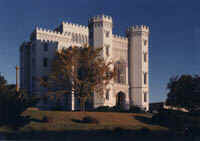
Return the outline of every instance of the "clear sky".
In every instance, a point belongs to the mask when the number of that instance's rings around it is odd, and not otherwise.
[[[145,24],[149,26],[151,31],[150,36],[150,46],[149,50],[150,54],[150,101],[155,102],[165,100],[167,91],[166,86],[170,77],[179,74],[187,73],[194,74],[198,74],[200,69],[200,50],[198,45],[200,44],[200,1],[196,0],[17,0],[0,0],[0,71],[5,76],[9,83],[15,83],[15,71],[14,66],[19,64],[19,46],[24,40],[28,40],[31,32],[32,32],[36,25],[45,28],[54,28],[63,21],[67,21],[87,25],[88,17],[103,13],[112,16],[114,21],[114,33],[117,34],[124,35],[126,28],[131,25],[141,24]]]

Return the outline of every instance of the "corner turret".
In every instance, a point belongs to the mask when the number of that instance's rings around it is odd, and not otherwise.
[[[130,104],[132,105],[136,105],[146,110],[150,109],[149,108],[149,75],[148,64],[149,66],[148,59],[148,55],[149,33],[149,27],[144,25],[139,25],[141,26],[136,25],[129,28],[128,28],[126,33],[128,38],[128,56],[129,76],[129,84]]]

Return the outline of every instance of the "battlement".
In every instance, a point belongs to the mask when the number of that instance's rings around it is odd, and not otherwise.
[[[67,22],[62,22],[63,30],[63,32],[76,32],[77,34],[77,32],[81,34],[88,34],[88,27],[83,25],[75,24]]]
[[[111,16],[107,16],[102,14],[103,15],[98,15],[91,18],[89,18],[89,23],[94,22],[98,22],[105,21],[113,23],[112,22],[112,17]]]
[[[125,37],[118,35],[114,35],[113,33],[113,39],[119,41],[127,42],[129,40],[127,39],[129,38]]]
[[[127,29],[127,33],[130,32],[139,32],[137,31],[149,32],[149,27],[144,25],[134,25],[136,26],[132,26]]]
[[[34,31],[37,40],[53,41],[65,40],[66,39],[68,40],[70,37],[65,33],[59,33],[61,32],[45,29],[44,29],[36,27],[35,32]]]
[[[35,33],[45,33],[51,35],[63,35],[63,34],[57,31],[55,31],[47,29],[36,27],[35,31],[37,32]]]

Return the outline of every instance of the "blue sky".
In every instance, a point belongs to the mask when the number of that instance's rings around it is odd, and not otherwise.
[[[59,0],[55,1],[51,0],[22,0],[18,1],[4,0],[0,0],[0,65],[0,71],[5,76],[9,83],[15,83],[15,71],[14,66],[19,64],[19,47],[22,42],[29,39],[29,35],[36,26],[53,29],[60,23],[63,21],[69,21],[76,23],[87,25],[88,16],[93,16],[104,13],[106,15],[112,16],[114,21],[114,33],[117,34],[124,35],[126,28],[131,25],[141,24],[145,24],[149,26],[151,31],[150,36],[150,46],[149,50],[150,54],[150,101],[153,102],[165,100],[167,91],[166,88],[167,83],[170,77],[179,74],[187,73],[192,74],[199,74],[200,67],[199,56],[200,51],[199,47],[200,41],[200,2],[193,0],[120,0]]]

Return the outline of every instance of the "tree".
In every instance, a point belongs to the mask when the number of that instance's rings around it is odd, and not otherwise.
[[[195,76],[189,75],[182,75],[180,76],[181,77],[177,76],[170,78],[170,80],[167,86],[167,87],[169,90],[168,94],[167,95],[167,99],[166,104],[178,107],[183,107],[189,110],[195,109],[200,107],[200,76],[196,75]]]
[[[94,48],[90,46],[85,46],[83,47],[72,47],[67,49],[63,49],[57,52],[54,60],[52,64],[52,70],[48,77],[48,80],[41,79],[41,84],[47,88],[48,88],[48,94],[56,93],[57,95],[62,94],[69,94],[73,93],[75,96],[79,98],[80,102],[80,107],[83,112],[85,107],[85,102],[92,97],[94,93],[101,95],[104,88],[114,76],[115,74],[112,68],[111,69],[112,62],[106,62],[102,56],[101,55],[103,49],[101,48]]]
[[[0,76],[0,124],[10,124],[12,125],[18,123],[18,121],[22,112],[26,110],[27,108],[35,103],[36,103],[36,99],[29,96],[26,92],[21,90],[18,92],[16,92],[15,85],[9,85],[3,76]]]
[[[5,92],[7,89],[6,87],[7,83],[7,82],[4,77],[0,74],[0,94]]]

